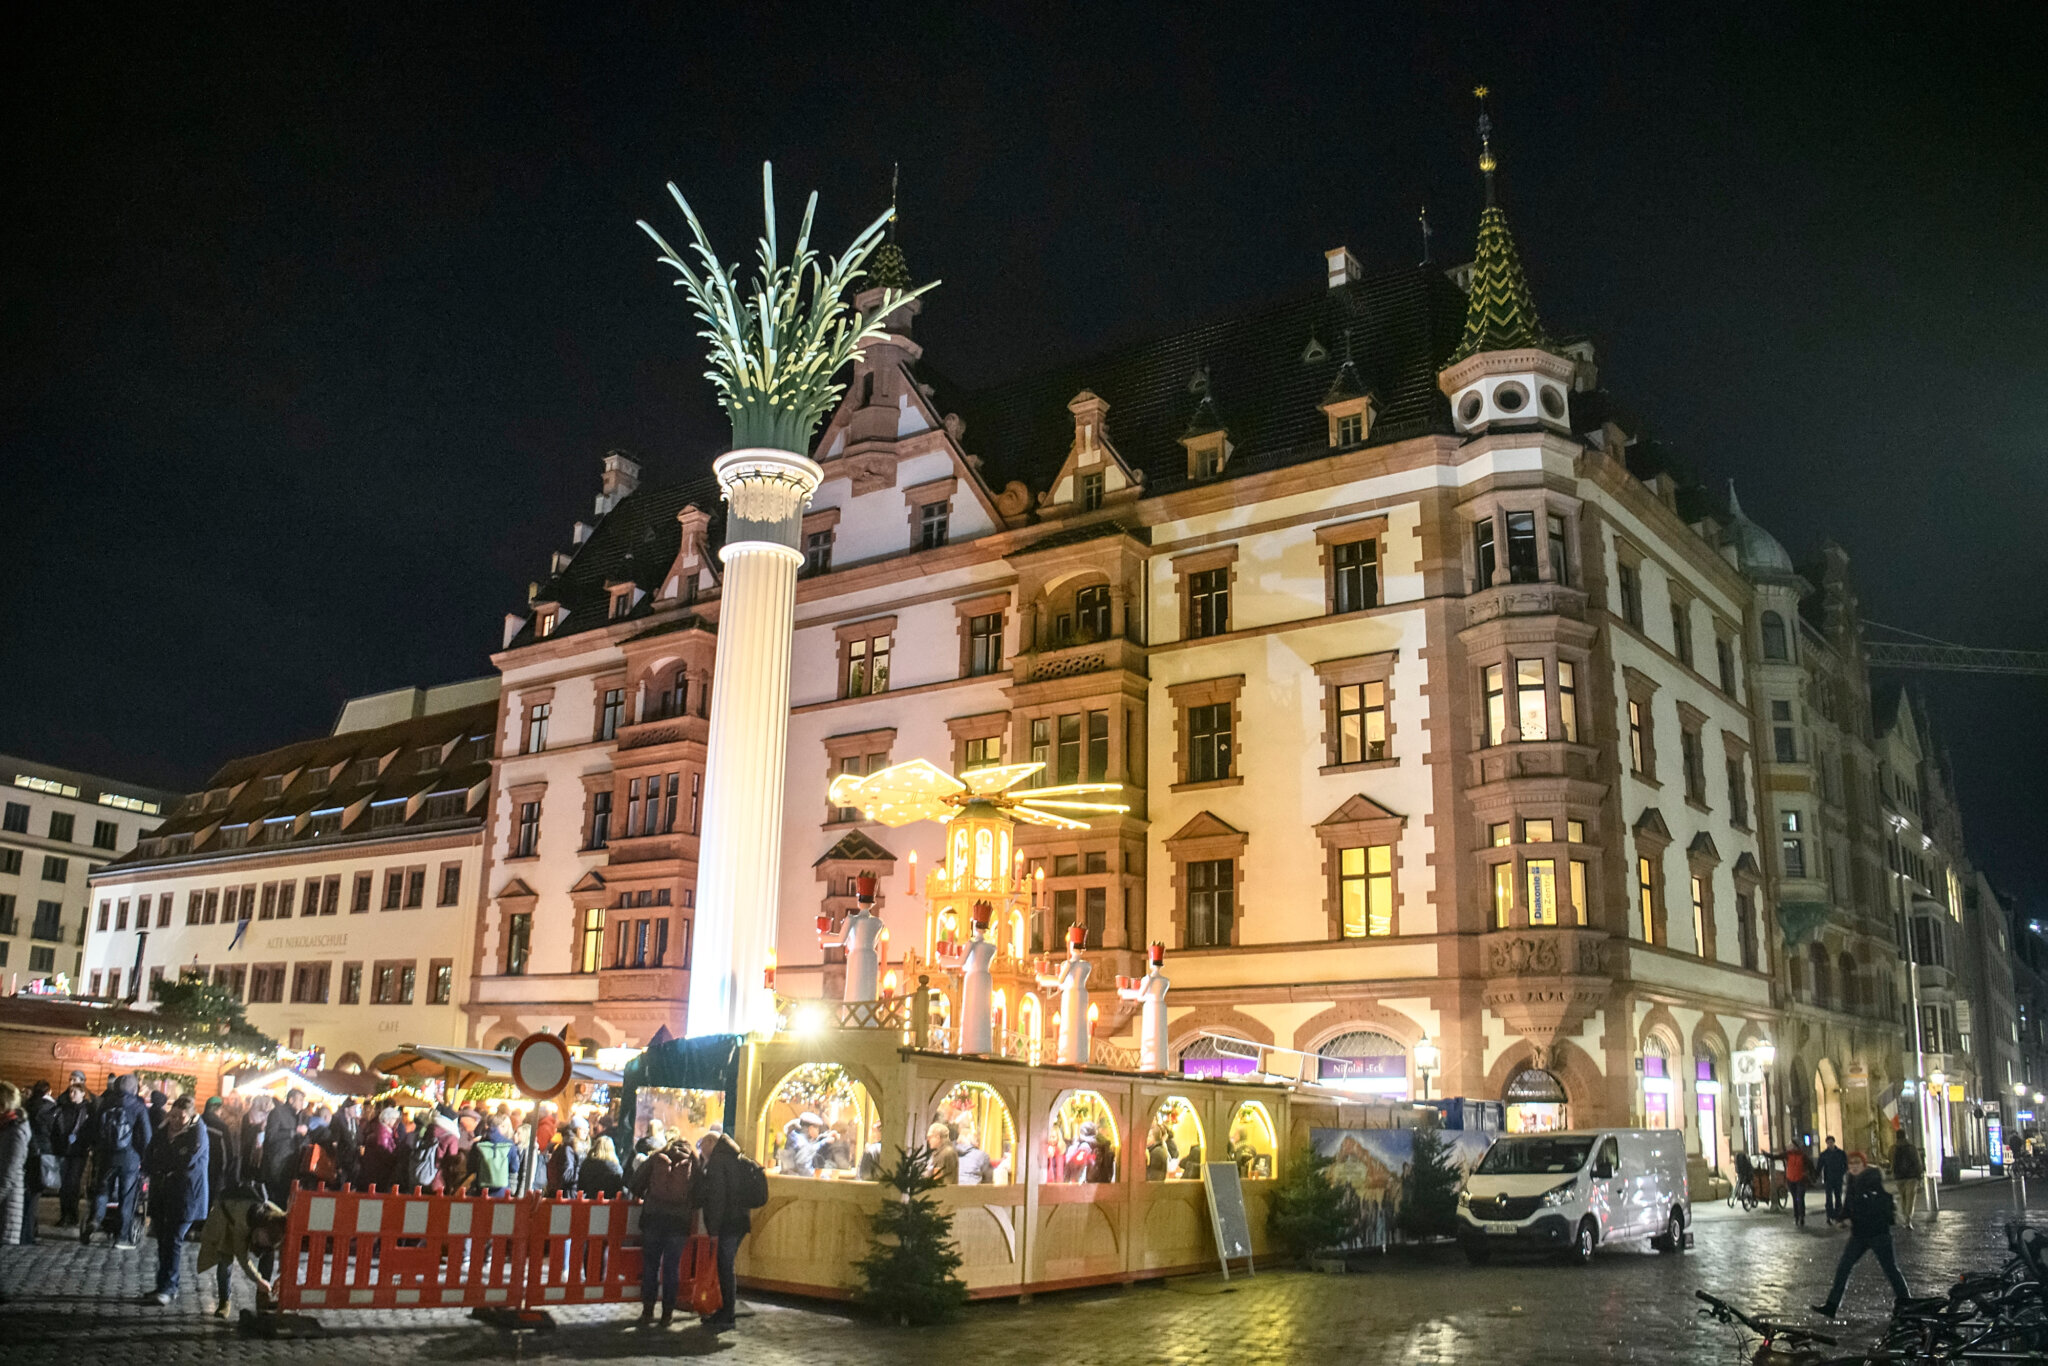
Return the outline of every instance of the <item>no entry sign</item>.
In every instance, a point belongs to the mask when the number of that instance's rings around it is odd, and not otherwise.
[[[511,1069],[513,1082],[526,1097],[536,1100],[550,1099],[560,1093],[570,1080],[572,1065],[567,1045],[558,1037],[543,1032],[530,1035],[519,1043],[512,1056]]]

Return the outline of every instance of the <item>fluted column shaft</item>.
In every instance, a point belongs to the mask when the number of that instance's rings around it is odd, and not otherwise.
[[[795,584],[803,558],[798,544],[803,513],[823,474],[816,464],[792,452],[753,449],[730,452],[714,465],[729,506],[707,748],[706,799],[699,853],[696,920],[686,1026],[688,1037],[767,1030],[773,1025],[773,1000],[764,978],[772,960],[777,920]]]

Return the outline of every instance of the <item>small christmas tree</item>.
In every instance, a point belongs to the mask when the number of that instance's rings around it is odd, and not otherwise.
[[[1455,1236],[1457,1230],[1456,1217],[1457,1192],[1463,1173],[1454,1159],[1454,1149],[1438,1128],[1431,1126],[1414,1129],[1412,1164],[1405,1176],[1398,1227],[1412,1239]]]
[[[930,1149],[921,1145],[915,1152],[899,1148],[898,1160],[880,1179],[898,1198],[887,1199],[871,1218],[872,1248],[858,1264],[863,1283],[854,1299],[882,1317],[906,1325],[936,1323],[954,1318],[966,1301],[967,1287],[955,1274],[963,1261],[952,1241],[953,1216],[928,1195],[943,1183],[929,1173]]]
[[[1298,1259],[1348,1241],[1354,1236],[1360,1217],[1355,1192],[1332,1181],[1327,1174],[1334,1160],[1318,1153],[1305,1141],[1292,1155],[1272,1189],[1268,1210],[1268,1233]]]

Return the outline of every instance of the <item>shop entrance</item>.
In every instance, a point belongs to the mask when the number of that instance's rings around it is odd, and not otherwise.
[[[1524,1068],[1510,1075],[1503,1092],[1504,1127],[1507,1132],[1545,1132],[1569,1127],[1569,1098],[1561,1081],[1552,1072],[1537,1068]]]

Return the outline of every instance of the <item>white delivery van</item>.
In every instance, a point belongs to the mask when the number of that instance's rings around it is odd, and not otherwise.
[[[1660,1252],[1677,1253],[1689,1245],[1691,1220],[1684,1135],[1674,1130],[1601,1129],[1501,1135],[1472,1171],[1458,1197],[1459,1236],[1469,1260],[1482,1263],[1496,1248],[1552,1249],[1583,1265],[1600,1245],[1647,1237]]]

